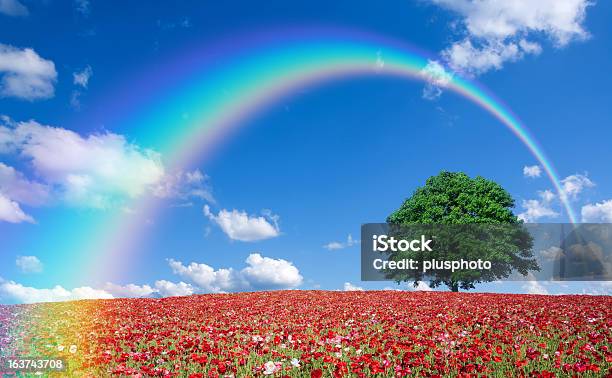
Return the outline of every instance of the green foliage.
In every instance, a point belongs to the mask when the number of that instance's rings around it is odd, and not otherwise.
[[[540,270],[531,251],[533,243],[531,235],[524,229],[523,222],[516,217],[512,211],[514,201],[508,192],[498,184],[481,177],[471,178],[464,173],[443,171],[439,175],[431,177],[426,181],[426,185],[417,189],[411,197],[405,200],[401,207],[387,218],[387,222],[393,226],[403,226],[406,233],[406,227],[413,233],[419,225],[435,225],[425,228],[428,234],[436,235],[439,241],[434,251],[426,254],[410,252],[397,252],[390,258],[395,260],[410,258],[421,261],[434,258],[440,260],[490,260],[494,267],[489,271],[466,270],[451,272],[447,270],[433,271],[429,276],[430,286],[435,287],[444,284],[454,291],[474,288],[475,283],[488,282],[508,277],[514,269],[524,276],[531,270]],[[399,281],[413,281],[415,285],[424,277],[417,272],[396,271],[387,273],[387,277]]]

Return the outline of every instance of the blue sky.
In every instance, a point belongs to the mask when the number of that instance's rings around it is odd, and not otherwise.
[[[265,6],[251,2],[152,2],[145,7],[139,2],[0,0],[0,116],[0,297],[6,303],[88,297],[185,294],[195,292],[232,291],[276,288],[380,289],[393,284],[359,282],[359,244],[346,241],[349,235],[358,240],[361,223],[381,222],[430,176],[448,170],[483,176],[501,183],[516,199],[516,211],[529,221],[560,222],[568,221],[550,183],[526,148],[490,115],[464,99],[445,91],[434,98],[423,98],[424,83],[377,77],[342,80],[304,89],[264,109],[228,141],[217,147],[212,158],[196,162],[183,172],[168,172],[162,156],[155,162],[134,135],[99,112],[100,105],[151,65],[174,58],[184,45],[205,46],[260,31],[281,30],[290,26],[318,27],[329,26],[366,31],[411,44],[434,54],[452,73],[473,77],[506,103],[531,130],[555,165],[577,214],[583,221],[612,222],[611,129],[610,96],[612,56],[607,16],[612,10],[612,3],[563,0],[564,11],[526,1],[512,8],[490,1],[391,1],[382,6],[371,2],[266,2]],[[135,246],[140,257],[128,275],[107,280],[79,278],[62,248],[78,236],[78,222],[101,217],[129,203],[135,192],[163,192],[163,208],[148,224],[146,238]],[[478,290],[506,292],[611,292],[609,284],[576,284],[532,283],[483,284]],[[118,178],[112,192],[120,200],[99,204],[99,193],[108,193],[108,183],[96,179],[106,153],[118,153],[120,167],[133,167],[139,175]],[[84,148],[72,154],[92,163],[75,171],[73,165],[53,158],[76,144]],[[85,193],[75,179],[92,178]],[[494,13],[496,22],[485,22]],[[151,175],[140,174],[151,167]]]

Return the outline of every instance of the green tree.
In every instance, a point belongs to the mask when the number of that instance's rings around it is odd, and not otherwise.
[[[498,184],[482,177],[471,178],[464,173],[442,171],[439,175],[431,177],[427,180],[425,186],[418,188],[400,207],[387,218],[387,222],[392,226],[407,228],[413,231],[420,227],[438,236],[434,252],[397,252],[390,258],[395,259],[412,258],[419,260],[435,258],[440,260],[479,259],[492,261],[492,268],[488,271],[464,270],[451,272],[447,270],[438,270],[429,273],[430,286],[435,287],[444,284],[454,291],[474,288],[475,283],[488,282],[508,277],[514,269],[524,276],[531,270],[540,270],[532,253],[533,240],[520,219],[512,212],[514,201],[508,192]],[[386,276],[397,281],[413,281],[415,285],[424,276],[418,272],[392,271]],[[429,229],[424,225],[431,225]]]

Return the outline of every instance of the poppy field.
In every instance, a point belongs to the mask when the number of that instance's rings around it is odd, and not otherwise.
[[[161,377],[392,377],[498,376],[553,377],[575,376],[612,377],[612,296],[557,296],[385,291],[353,292],[301,291],[276,291],[251,293],[198,295],[157,299],[112,299],[11,306],[0,306],[0,349],[3,356],[51,356],[64,358],[68,363],[68,371],[49,375]]]

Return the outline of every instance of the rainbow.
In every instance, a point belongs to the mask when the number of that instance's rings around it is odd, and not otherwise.
[[[431,78],[423,72],[431,61],[430,57],[414,48],[388,40],[357,33],[294,33],[285,38],[260,38],[220,64],[207,63],[204,59],[207,55],[197,48],[168,64],[143,75],[139,85],[134,83],[116,101],[127,105],[141,94],[149,96],[137,107],[144,110],[123,117],[123,122],[138,142],[159,151],[166,160],[168,169],[180,169],[196,159],[204,159],[231,134],[245,124],[244,120],[261,111],[271,104],[301,88],[339,79],[361,76],[390,76],[406,79],[425,81]],[[99,228],[98,248],[84,273],[89,278],[99,272],[106,276],[110,270],[117,272],[117,261],[129,266],[129,259],[134,258],[133,246],[142,236],[145,219],[153,217],[158,201],[148,196],[132,206],[136,214],[128,215],[119,213],[109,218],[104,226]],[[568,200],[562,194],[562,186],[555,169],[533,136],[508,107],[476,83],[454,74],[444,87],[472,102],[493,116],[522,142],[543,168],[561,198],[570,222],[576,222],[575,216]],[[157,88],[151,83],[163,81]],[[277,33],[285,36],[290,33]]]

